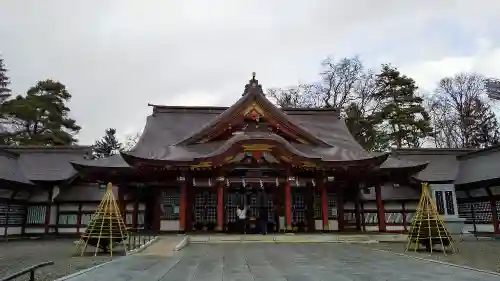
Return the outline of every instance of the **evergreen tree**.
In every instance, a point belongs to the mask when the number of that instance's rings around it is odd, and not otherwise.
[[[380,122],[377,115],[367,115],[357,103],[353,103],[345,109],[345,122],[350,132],[358,143],[364,148],[369,151],[382,151],[387,150],[388,146],[387,147],[388,142],[387,135],[380,131],[377,126]]]
[[[499,143],[500,137],[500,127],[497,119],[490,105],[487,104],[478,98],[474,100],[474,105],[472,106],[474,109],[472,113],[473,117],[470,125],[471,129],[471,147],[478,147],[482,148],[491,146]]]
[[[7,75],[7,70],[4,63],[3,58],[0,57],[0,103],[1,103],[10,96],[11,91],[8,87],[10,83],[10,81]]]
[[[63,84],[59,82],[51,80],[39,81],[39,82],[28,90],[26,96],[19,96],[4,103],[1,109],[3,114],[9,118],[13,132],[10,137],[10,142],[14,144],[23,145],[71,145],[77,142],[74,136],[81,128],[77,125],[75,120],[69,117],[70,110],[65,104],[71,99],[71,95]]]
[[[105,130],[105,136],[100,140],[96,141],[93,147],[93,154],[94,158],[99,158],[108,157],[112,155],[117,154],[122,149],[122,145],[119,142],[116,137],[116,129],[110,128]]]
[[[389,145],[397,148],[406,147],[419,147],[424,139],[432,134],[432,129],[430,123],[428,114],[422,104],[424,100],[416,95],[417,87],[413,79],[402,74],[395,68],[389,65],[383,65],[381,71],[377,76],[376,80],[377,90],[374,97],[380,102],[381,108],[377,113],[377,117],[381,122],[379,126],[386,132],[389,141]]]

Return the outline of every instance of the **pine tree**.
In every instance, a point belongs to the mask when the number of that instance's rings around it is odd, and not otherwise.
[[[417,87],[413,79],[402,74],[395,68],[389,65],[383,65],[381,71],[376,77],[377,91],[375,94],[376,99],[381,103],[381,108],[378,112],[376,117],[382,120],[381,126],[386,133],[389,140],[389,145],[399,148],[404,147],[419,147],[423,139],[431,135],[432,131],[428,115],[422,104],[424,100],[416,95]]]
[[[110,128],[105,130],[105,136],[100,140],[96,141],[93,147],[93,154],[94,158],[99,158],[108,157],[115,154],[119,153],[122,148],[122,146],[119,142],[116,137],[116,129]]]
[[[9,97],[10,97],[11,90],[8,87],[10,83],[10,81],[7,75],[7,70],[4,63],[3,58],[0,57],[0,103]]]
[[[69,117],[70,110],[65,104],[71,99],[71,95],[62,83],[51,80],[39,81],[39,82],[28,90],[26,96],[19,96],[4,103],[1,109],[3,115],[8,117],[12,121],[13,132],[10,138],[10,142],[19,145],[73,145],[77,140],[73,137],[81,128],[77,125],[75,120]]]

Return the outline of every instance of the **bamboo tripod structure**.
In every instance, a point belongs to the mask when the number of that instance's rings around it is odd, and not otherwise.
[[[458,251],[453,239],[446,228],[444,223],[439,214],[436,204],[430,195],[427,183],[422,183],[422,191],[419,203],[415,214],[413,218],[411,227],[405,252],[411,249],[417,251],[422,244],[429,252],[433,252],[435,244],[441,244],[443,253],[447,254],[447,248],[450,248],[452,254]]]
[[[94,256],[96,256],[99,248],[105,252],[109,251],[111,257],[113,254],[113,245],[120,243],[122,243],[128,239],[128,233],[112,190],[112,184],[108,183],[106,192],[98,207],[97,211],[93,214],[87,226],[86,230],[82,235],[77,245],[77,252],[81,250],[80,255],[83,256],[88,245],[95,246],[95,251]],[[124,245],[124,250],[126,254],[126,246]]]

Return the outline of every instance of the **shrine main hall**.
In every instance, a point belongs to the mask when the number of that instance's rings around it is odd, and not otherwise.
[[[249,220],[253,219],[261,205],[267,205],[269,230],[279,232],[352,231],[404,232],[409,229],[418,202],[421,182],[428,182],[438,209],[447,223],[471,223],[471,214],[476,213],[474,222],[481,231],[500,232],[498,223],[500,174],[485,163],[500,160],[499,147],[483,149],[437,149],[429,148],[399,149],[384,153],[367,152],[351,135],[337,108],[277,108],[264,94],[260,83],[254,77],[246,84],[239,100],[230,107],[201,106],[197,107],[152,105],[152,114],[148,117],[142,135],[132,150],[108,157],[90,160],[91,148],[82,146],[62,147],[0,147],[0,234],[10,235],[57,234],[81,234],[105,191],[106,183],[111,182],[126,223],[131,228],[167,232],[231,232],[234,228],[237,206],[247,206]]]

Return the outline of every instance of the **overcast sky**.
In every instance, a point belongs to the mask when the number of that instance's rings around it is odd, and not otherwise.
[[[476,71],[489,76],[500,76],[500,1],[490,0],[375,0],[202,0],[184,1],[122,0],[0,0],[0,50],[8,68],[14,93],[21,93],[38,80],[49,78],[56,79],[65,84],[73,95],[70,105],[73,116],[83,128],[79,136],[80,144],[92,144],[109,127],[115,127],[121,136],[141,131],[151,110],[147,103],[174,105],[230,105],[239,98],[252,72],[257,72],[257,78],[265,88],[291,85],[316,80],[320,61],[327,56],[340,57],[358,55],[370,68],[389,61],[415,79],[422,88],[431,89],[441,77],[463,71]]]

